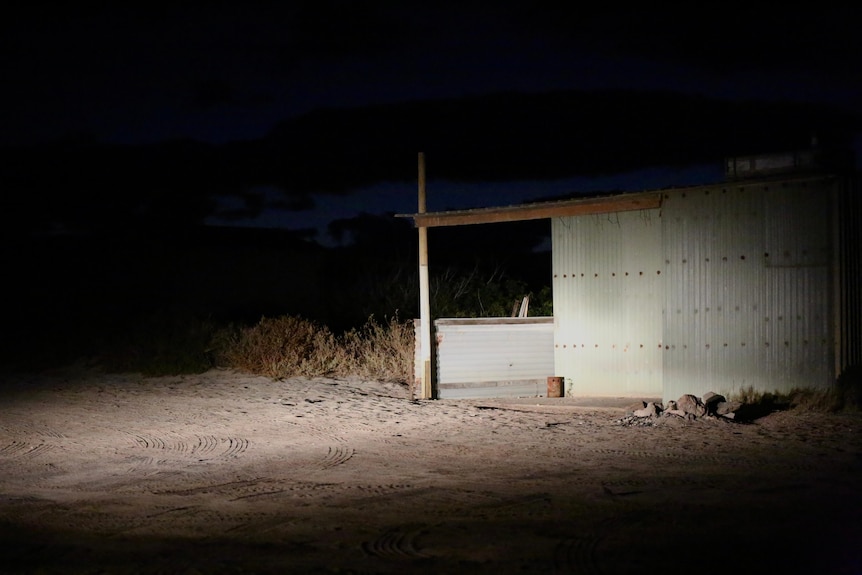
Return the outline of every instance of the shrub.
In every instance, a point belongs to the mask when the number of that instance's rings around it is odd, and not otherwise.
[[[325,327],[308,320],[293,316],[281,316],[274,318],[263,318],[254,326],[240,329],[230,334],[221,336],[221,347],[218,351],[218,363],[252,373],[274,377],[327,375],[337,370],[343,354],[338,348],[335,336]]]
[[[481,266],[477,264],[470,268],[449,266],[444,268],[431,267],[429,281],[429,293],[431,308],[435,317],[507,317],[511,315],[513,304],[530,294],[530,316],[553,316],[551,286],[543,286],[537,290],[531,289],[527,282],[508,275],[503,267],[490,265]],[[396,266],[386,270],[363,270],[354,276],[350,291],[342,289],[332,296],[332,309],[339,317],[359,320],[391,310],[403,310],[408,317],[418,317],[419,290],[418,269]]]
[[[340,375],[354,375],[369,379],[405,382],[412,378],[415,339],[412,321],[400,321],[396,316],[381,324],[371,316],[362,328],[348,331],[342,337],[340,342],[346,357]]]
[[[819,390],[808,388],[795,388],[787,392],[757,392],[750,386],[735,393],[731,399],[742,402],[750,409],[756,409],[763,414],[777,410],[787,410],[792,409],[819,412],[834,412],[857,409],[861,406],[858,399],[859,387],[850,383],[851,378],[840,378],[835,386],[826,390]]]
[[[274,318],[262,318],[255,326],[244,328],[231,328],[217,335],[216,344],[218,364],[256,374],[279,378],[299,376],[353,376],[391,381],[408,381],[412,376],[413,348],[413,335],[412,322],[401,322],[395,317],[381,324],[371,316],[362,328],[350,330],[338,337],[325,326],[296,316],[282,316]]]

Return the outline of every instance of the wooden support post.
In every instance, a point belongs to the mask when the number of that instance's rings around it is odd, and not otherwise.
[[[432,397],[431,335],[432,329],[432,321],[430,315],[430,293],[428,267],[427,227],[421,225],[418,229],[419,237],[419,261],[420,325],[420,337],[422,369],[421,380],[421,399],[428,399]],[[425,164],[424,153],[418,153],[418,213],[426,213]]]

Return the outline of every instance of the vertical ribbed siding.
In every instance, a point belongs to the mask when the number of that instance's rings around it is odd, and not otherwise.
[[[554,375],[553,341],[554,337],[554,319],[550,317],[526,318],[471,318],[439,319],[434,322],[437,346],[437,397],[442,399],[517,396],[547,396],[547,378]]]
[[[862,373],[862,224],[862,182],[857,176],[843,185],[839,192],[839,208],[837,216],[838,242],[841,256],[839,260],[839,317],[840,345],[838,362],[839,376],[851,368]]]
[[[666,277],[664,336],[664,399],[675,399],[686,393],[701,395],[709,390],[729,395],[749,387],[759,391],[787,391],[798,387],[825,388],[832,380],[832,345],[830,324],[831,190],[828,183],[806,182],[712,186],[683,192],[666,192],[663,202],[663,246]]]
[[[661,212],[657,209],[557,218],[552,219],[554,312],[557,325],[554,341],[556,375],[566,378],[567,391],[575,395],[656,397],[661,395],[661,353],[662,305]]]

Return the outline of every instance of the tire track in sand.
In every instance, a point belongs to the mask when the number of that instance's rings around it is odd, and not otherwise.
[[[357,453],[355,449],[349,446],[343,437],[329,430],[313,424],[304,422],[287,422],[298,431],[311,437],[323,440],[324,446],[319,446],[316,442],[302,441],[296,442],[296,448],[312,448],[315,453],[315,457],[299,457],[294,465],[294,469],[325,470],[332,469],[342,465],[354,457]]]
[[[47,453],[56,449],[55,445],[44,443],[33,443],[25,441],[13,440],[1,446],[0,447],[0,458],[6,458],[19,460],[33,458],[44,453]]]
[[[387,529],[372,541],[362,542],[361,547],[362,551],[369,557],[395,560],[404,559],[410,560],[421,559],[430,559],[429,555],[423,553],[418,543],[419,538],[427,532],[427,525],[414,528],[395,528]]]
[[[156,435],[148,433],[127,432],[132,437],[136,446],[147,450],[151,449],[201,461],[239,457],[248,450],[250,443],[248,439],[241,437],[218,437],[213,435],[171,436]]]

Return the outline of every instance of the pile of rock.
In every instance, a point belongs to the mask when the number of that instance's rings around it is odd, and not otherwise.
[[[724,396],[708,391],[702,398],[689,394],[685,394],[675,401],[669,400],[666,405],[654,402],[641,402],[628,408],[626,416],[618,421],[625,425],[650,426],[659,418],[666,417],[677,417],[689,420],[705,417],[722,418],[732,420],[736,418],[737,411],[744,405],[737,401],[728,401]]]

